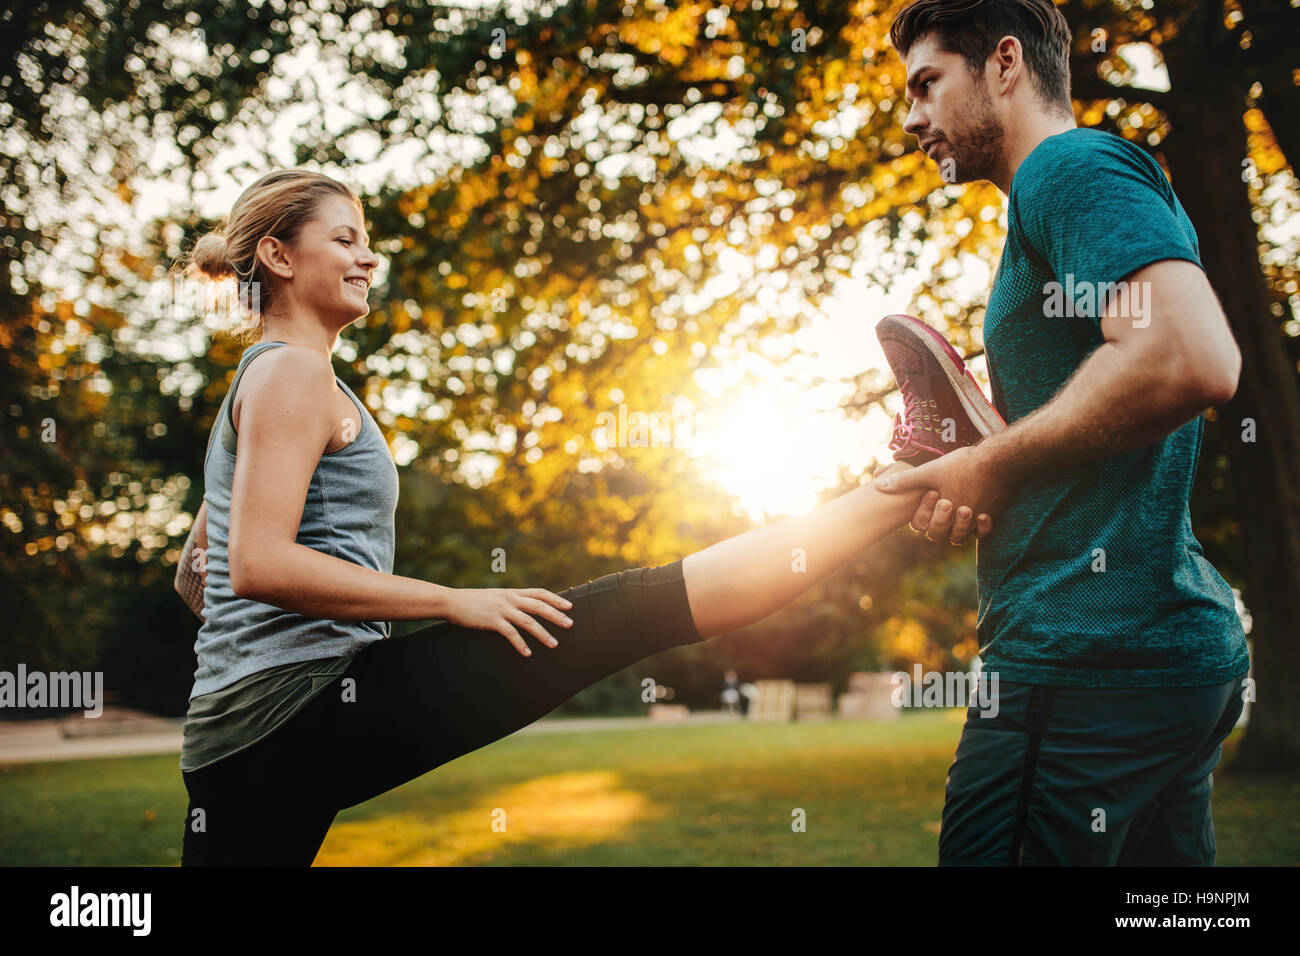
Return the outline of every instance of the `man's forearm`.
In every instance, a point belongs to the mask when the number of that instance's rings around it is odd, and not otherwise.
[[[1017,483],[1112,456],[1154,442],[1192,420],[1213,403],[1192,375],[1171,372],[1158,355],[1128,353],[1109,341],[1095,350],[1051,401],[978,446],[1003,476]]]

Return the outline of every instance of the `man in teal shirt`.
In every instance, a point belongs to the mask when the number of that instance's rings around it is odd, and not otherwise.
[[[1143,150],[1114,134],[1076,127],[1069,95],[1069,28],[1050,0],[917,0],[895,20],[890,37],[906,62],[910,113],[905,124],[950,183],[988,179],[1008,196],[1008,234],[985,316],[984,336],[994,402],[1009,429],[878,484],[886,491],[932,488],[912,523],[934,540],[964,541],[972,513],[994,516],[978,550],[980,652],[985,673],[999,675],[997,716],[970,710],[949,778],[940,841],[940,864],[1214,864],[1209,796],[1222,742],[1240,715],[1249,656],[1231,589],[1205,558],[1192,530],[1188,504],[1201,446],[1204,410],[1235,393],[1241,358],[1200,262],[1196,234],[1160,167]]]

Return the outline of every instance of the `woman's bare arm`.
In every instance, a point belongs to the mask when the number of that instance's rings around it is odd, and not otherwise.
[[[174,586],[185,602],[201,621],[205,620],[204,613],[204,590],[206,578],[206,558],[208,543],[206,530],[207,508],[204,500],[195,518],[179,559]]]
[[[329,361],[305,348],[289,346],[259,358],[242,376],[238,450],[233,482],[229,540],[230,580],[235,594],[313,618],[358,621],[446,619],[465,626],[495,630],[506,636],[521,654],[529,653],[515,625],[550,645],[553,639],[530,614],[567,626],[570,622],[558,609],[570,603],[544,589],[458,589],[371,569],[298,544],[296,539],[311,477],[334,429],[329,413],[336,384]]]
[[[387,574],[337,558],[296,543],[298,528],[313,473],[334,429],[326,409],[333,407],[334,375],[326,360],[305,348],[285,347],[263,356],[242,376],[238,447],[232,491],[229,542],[230,579],[234,594],[315,618],[362,621],[443,618],[451,589],[428,582]]]

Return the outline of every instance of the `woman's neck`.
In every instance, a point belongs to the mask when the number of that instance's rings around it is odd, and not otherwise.
[[[337,340],[338,332],[328,330],[317,324],[294,322],[283,317],[264,317],[261,342],[281,342],[288,344],[305,346],[319,352],[329,359],[332,355]]]

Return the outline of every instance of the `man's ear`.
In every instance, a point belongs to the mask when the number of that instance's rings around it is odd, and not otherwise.
[[[987,84],[990,97],[994,99],[1006,94],[1013,83],[1030,81],[1025,65],[1023,48],[1016,37],[1008,35],[1002,38],[986,62],[983,79]]]

